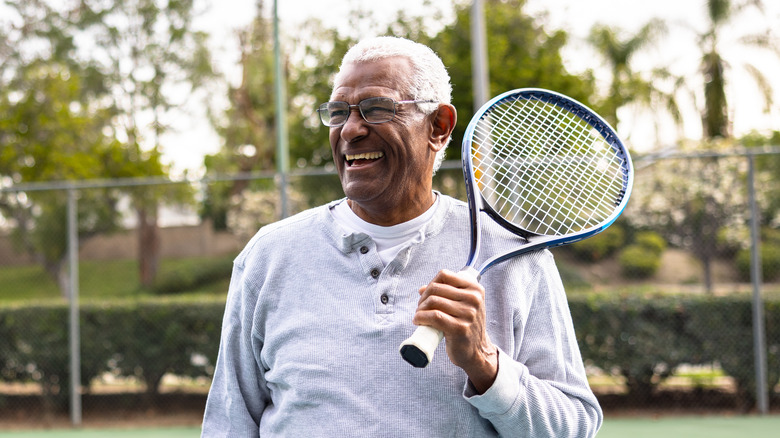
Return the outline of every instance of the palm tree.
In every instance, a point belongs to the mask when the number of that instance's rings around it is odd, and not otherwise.
[[[702,111],[702,123],[704,137],[710,139],[719,137],[728,138],[732,136],[728,103],[726,95],[727,72],[729,65],[722,56],[721,41],[720,37],[725,26],[745,9],[752,7],[757,8],[763,12],[763,5],[761,0],[745,0],[734,2],[730,0],[708,0],[706,4],[707,16],[709,23],[705,32],[699,35],[699,45],[703,53],[701,67],[704,78],[704,107]],[[745,67],[747,71],[755,80],[763,96],[767,109],[772,105],[772,89],[769,81],[758,69],[748,63]],[[743,44],[763,49],[772,49],[772,41],[770,32],[745,35],[739,40]]]
[[[595,48],[608,64],[611,74],[608,97],[602,108],[603,115],[607,121],[616,126],[618,122],[618,109],[631,104],[637,104],[650,108],[662,106],[668,110],[677,126],[681,125],[681,118],[675,96],[680,80],[674,77],[664,68],[655,68],[647,79],[632,67],[632,61],[638,53],[655,42],[667,32],[666,24],[659,19],[653,19],[647,23],[634,35],[621,39],[621,30],[598,23],[592,28],[587,41]],[[662,82],[672,82],[674,88],[672,92],[666,94],[655,85]]]

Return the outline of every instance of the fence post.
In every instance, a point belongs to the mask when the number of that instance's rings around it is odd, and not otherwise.
[[[78,232],[77,195],[77,189],[70,187],[68,191],[68,206],[67,211],[68,241],[69,276],[69,345],[70,367],[70,407],[71,421],[74,426],[80,426],[82,419],[82,413],[80,383],[81,377],[79,314],[79,291]]]
[[[287,128],[287,114],[286,89],[282,58],[281,55],[281,43],[279,35],[279,23],[277,6],[278,0],[273,0],[273,18],[275,78],[276,128],[277,139],[276,152],[276,165],[279,176],[280,189],[281,219],[285,218],[289,215],[288,194],[287,192],[288,184],[287,176],[289,172],[289,150]]]
[[[752,309],[755,370],[756,380],[757,409],[762,414],[767,414],[768,410],[766,355],[763,302],[761,296],[761,286],[762,280],[760,248],[760,232],[758,222],[758,211],[755,193],[755,181],[754,164],[755,158],[753,154],[748,154],[748,187],[751,216],[750,217],[751,241],[751,281],[753,289]]]

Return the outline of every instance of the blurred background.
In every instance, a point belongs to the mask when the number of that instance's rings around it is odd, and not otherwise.
[[[629,208],[613,227],[593,238],[554,251],[567,291],[580,345],[594,391],[608,413],[778,414],[780,407],[780,112],[776,79],[780,73],[780,4],[774,1],[720,0],[629,2],[614,0],[531,0],[344,2],[231,0],[6,0],[0,4],[0,427],[133,421],[199,424],[219,342],[219,331],[233,259],[260,226],[344,195],[333,167],[326,131],[313,109],[329,98],[331,79],[344,52],[360,38],[378,35],[403,36],[432,46],[450,69],[459,121],[444,167],[436,176],[436,189],[465,200],[459,159],[461,138],[475,108],[492,95],[520,87],[540,87],[566,94],[590,106],[611,123],[631,150],[638,175]]]

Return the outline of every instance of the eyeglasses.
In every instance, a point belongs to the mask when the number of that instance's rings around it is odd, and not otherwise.
[[[345,124],[353,108],[358,108],[363,119],[367,122],[373,124],[378,124],[388,122],[392,120],[396,114],[396,107],[401,104],[422,103],[434,103],[437,101],[431,100],[415,100],[395,101],[394,99],[386,97],[374,97],[363,100],[356,105],[351,105],[347,102],[339,101],[332,101],[321,104],[317,110],[324,125],[328,127],[339,127]]]

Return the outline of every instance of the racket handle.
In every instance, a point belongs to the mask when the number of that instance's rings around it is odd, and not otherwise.
[[[399,349],[401,356],[414,367],[423,368],[427,366],[432,360],[434,353],[443,337],[443,332],[429,326],[420,326],[415,331],[407,340],[402,343]],[[459,274],[468,276],[479,281],[479,272],[468,266],[460,270]]]
[[[444,333],[429,326],[420,326],[415,331],[407,340],[402,343],[399,350],[402,357],[413,366],[419,368],[424,368],[431,362],[435,351],[440,343]]]

